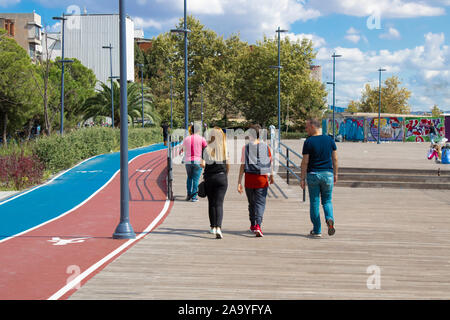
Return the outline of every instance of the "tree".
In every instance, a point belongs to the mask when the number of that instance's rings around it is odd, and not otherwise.
[[[36,106],[37,98],[31,78],[28,75],[28,70],[32,69],[32,62],[26,51],[21,47],[17,43],[14,39],[4,37],[5,31],[0,30],[0,119],[3,145],[6,146],[8,136],[15,136],[17,131],[22,131],[25,125],[28,121]]]
[[[83,106],[82,117],[85,120],[99,116],[111,117],[111,87],[101,82],[101,90],[98,91],[96,95],[87,99]],[[127,90],[128,112],[128,121],[142,117],[142,101],[141,88],[138,83],[127,83]],[[144,118],[148,119],[155,124],[160,121],[159,115],[154,109],[152,105],[152,96],[150,93],[148,88],[144,88]],[[113,82],[114,90],[114,123],[115,127],[119,126],[121,121],[120,114],[120,87],[117,81]]]
[[[442,113],[442,112],[437,105],[434,105],[431,110],[433,118],[434,117],[440,117]]]
[[[411,92],[405,88],[400,87],[401,82],[399,80],[395,75],[385,80],[384,84],[381,89],[381,112],[383,113],[406,114],[410,112],[410,108],[408,104],[408,101],[411,95]],[[379,108],[379,88],[378,87],[371,88],[369,84],[366,84],[360,101],[353,104],[352,108],[360,112],[366,112],[377,113]]]
[[[262,42],[258,42],[255,46],[249,47],[242,56],[239,65],[239,74],[237,82],[238,96],[243,106],[243,114],[248,120],[257,122],[264,126],[277,123],[277,70],[268,68],[277,64],[277,40],[265,38]],[[292,42],[287,38],[282,41],[281,52],[282,71],[281,76],[281,87],[282,113],[287,114],[287,105],[289,100],[289,116],[298,126],[303,126],[307,117],[320,115],[325,108],[326,100],[326,92],[324,87],[320,82],[310,79],[310,67],[315,56],[311,40]]]

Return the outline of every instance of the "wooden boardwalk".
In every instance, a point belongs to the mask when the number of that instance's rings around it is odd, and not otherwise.
[[[257,238],[248,232],[249,223],[246,197],[236,192],[238,167],[233,165],[229,178],[229,188],[226,196],[223,227],[224,239],[218,240],[208,233],[209,227],[206,198],[194,203],[184,201],[186,176],[184,165],[174,167],[174,192],[176,199],[173,209],[162,225],[105,268],[74,294],[72,299],[252,299],[450,299],[450,201],[448,191],[336,188],[334,192],[334,205],[336,224],[336,235],[329,238],[323,225],[323,239],[313,239],[308,236],[311,226],[309,218],[309,202],[301,202],[301,189],[297,186],[287,186],[279,177],[271,187],[263,223],[264,238]],[[369,289],[368,284],[374,284],[373,279],[379,280],[380,289]]]

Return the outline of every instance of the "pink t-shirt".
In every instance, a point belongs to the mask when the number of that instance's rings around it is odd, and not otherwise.
[[[184,160],[186,162],[200,162],[202,158],[202,154],[203,150],[207,145],[207,143],[205,139],[201,136],[197,134],[194,134],[187,137],[183,140]]]

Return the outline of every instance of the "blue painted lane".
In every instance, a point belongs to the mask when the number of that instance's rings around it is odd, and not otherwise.
[[[72,168],[49,183],[35,188],[29,192],[25,192],[21,194],[0,202],[0,241],[40,225],[61,215],[79,205],[107,183],[120,168],[120,152],[115,153],[99,155],[84,162]],[[129,161],[140,155],[168,148],[161,143],[146,147],[132,150],[129,151]]]

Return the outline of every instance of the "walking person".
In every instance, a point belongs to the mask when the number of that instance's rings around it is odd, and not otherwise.
[[[429,128],[430,132],[429,134],[430,136],[430,140],[432,144],[434,144],[440,139],[438,139],[439,137],[438,132],[433,121],[432,120]]]
[[[169,129],[170,127],[167,122],[164,121],[161,126],[162,129],[163,137],[164,146],[166,146],[168,145]]]
[[[184,152],[184,162],[186,167],[187,177],[186,188],[187,186],[187,196],[185,200],[195,202],[199,201],[197,196],[199,180],[201,176],[202,170],[201,166],[203,149],[207,146],[206,140],[200,135],[196,132],[200,132],[199,126],[195,125],[189,126],[189,135],[184,139],[180,152]]]
[[[269,183],[273,185],[273,169],[271,163],[272,159],[270,149],[266,143],[260,141],[260,135],[261,127],[258,125],[252,125],[249,130],[249,141],[243,149],[237,189],[239,193],[243,194],[244,190],[242,183],[242,178],[245,172],[245,192],[249,203],[248,207],[250,224],[250,231],[254,233],[257,237],[263,237],[263,233],[261,228],[264,214]]]
[[[337,183],[338,177],[338,170],[337,147],[332,137],[320,134],[320,121],[316,119],[309,119],[306,123],[306,130],[309,136],[304,143],[302,152],[303,156],[301,167],[301,188],[305,190],[305,179],[308,186],[310,205],[310,218],[313,225],[313,229],[309,234],[314,237],[321,237],[320,202],[322,203],[329,235],[331,236],[335,234],[332,197],[333,186]]]
[[[204,174],[205,188],[208,201],[208,211],[210,223],[210,233],[216,236],[217,239],[222,239],[223,204],[228,186],[228,182],[229,162],[227,156],[226,136],[221,128],[215,127],[208,131],[210,138],[207,146],[203,152],[203,160],[202,167],[204,167]]]

